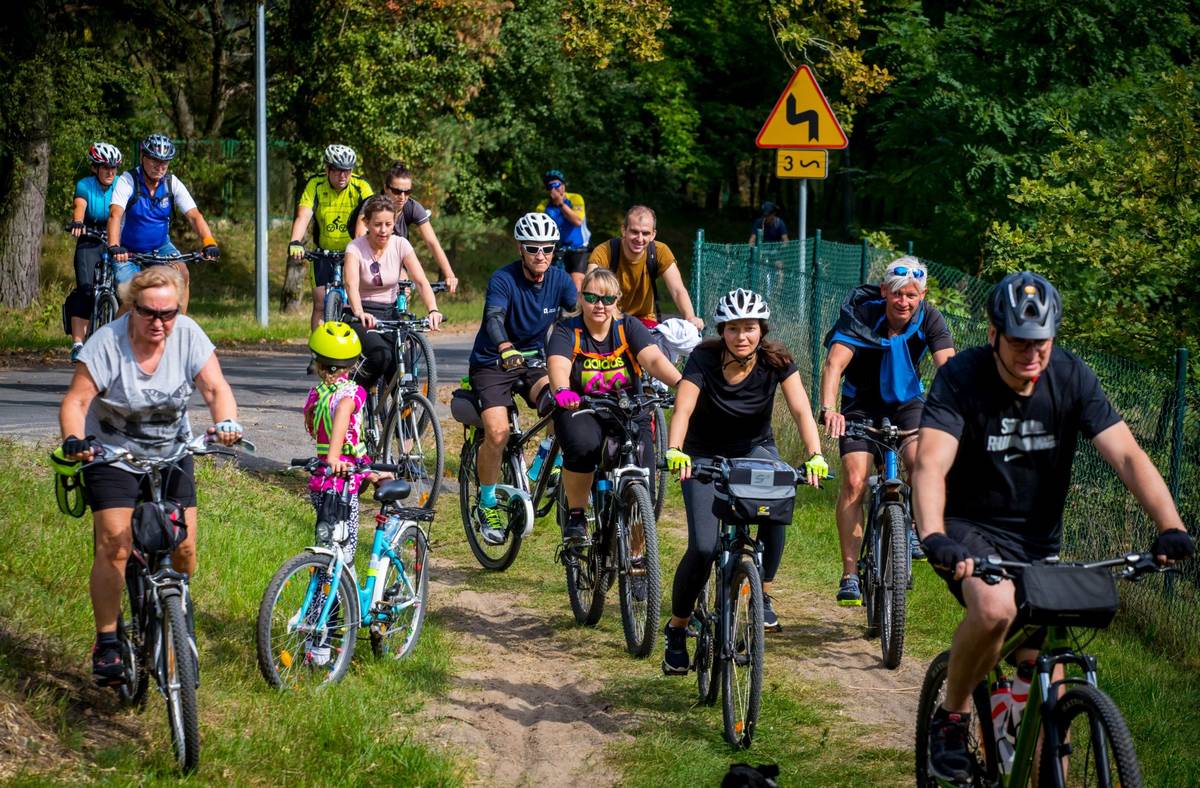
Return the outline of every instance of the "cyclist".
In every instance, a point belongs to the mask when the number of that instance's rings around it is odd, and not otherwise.
[[[656,216],[653,210],[643,205],[635,205],[627,211],[622,227],[622,235],[596,247],[589,258],[589,267],[607,268],[616,274],[623,294],[618,306],[622,312],[636,316],[649,328],[654,328],[662,318],[657,301],[657,278],[662,278],[675,305],[683,314],[684,318],[702,332],[705,322],[695,314],[691,300],[678,269],[674,255],[666,244],[656,241]]]
[[[93,174],[80,180],[75,185],[72,219],[70,226],[71,234],[78,238],[74,259],[76,288],[67,296],[62,311],[69,324],[64,327],[72,338],[70,358],[73,363],[82,349],[93,307],[93,286],[96,269],[103,256],[103,243],[95,238],[82,235],[85,229],[97,232],[103,231],[109,215],[109,207],[117,171],[122,162],[122,155],[116,147],[105,142],[96,142],[90,147],[87,156]]]
[[[1150,549],[1162,564],[1192,556],[1195,549],[1161,476],[1107,398],[1092,370],[1079,358],[1053,344],[1062,318],[1062,300],[1052,284],[1037,274],[1023,272],[1006,276],[990,293],[988,345],[966,350],[937,372],[921,421],[920,449],[913,474],[914,502],[927,556],[966,612],[953,638],[944,702],[935,713],[930,732],[931,771],[940,779],[962,781],[969,779],[966,748],[971,690],[998,661],[1000,647],[1017,614],[1014,584],[1008,580],[992,586],[972,576],[974,556],[999,554],[1003,559],[1030,562],[1059,553],[1064,505],[1079,437],[1090,440],[1160,529]],[[1018,661],[1036,658],[1037,643],[1015,653]]]
[[[880,449],[864,439],[845,436],[846,421],[888,419],[901,429],[917,429],[921,415],[923,386],[917,369],[927,350],[939,368],[955,354],[952,339],[942,314],[923,300],[928,282],[927,268],[914,257],[902,257],[888,264],[880,286],[865,284],[854,289],[843,304],[837,322],[824,339],[828,351],[821,378],[820,414],[828,436],[838,438],[843,471],[836,511],[843,574],[836,597],[839,606],[862,605],[861,585],[857,570],[863,531],[863,500],[867,490],[867,480]],[[912,469],[917,447],[914,435],[899,448],[906,468]],[[914,532],[909,534],[912,559],[924,558]],[[841,412],[836,407],[839,380],[842,397]]]
[[[438,332],[442,318],[432,289],[409,241],[392,233],[396,207],[388,195],[376,195],[366,200],[361,213],[367,228],[366,234],[351,241],[347,247],[344,263],[344,280],[348,303],[344,313],[351,315],[358,321],[352,325],[364,348],[364,361],[355,377],[360,384],[369,389],[382,377],[390,378],[394,371],[393,343],[388,337],[372,330],[378,320],[397,320],[400,316],[395,306],[399,292],[398,281],[411,280],[427,309],[431,329]]]
[[[547,387],[547,371],[526,365],[524,352],[544,351],[546,335],[560,312],[575,309],[579,292],[565,271],[550,266],[559,234],[555,221],[543,213],[527,213],[515,223],[514,236],[520,258],[493,273],[488,284],[481,327],[475,339],[469,361],[469,383],[479,400],[485,439],[478,451],[479,504],[477,513],[483,539],[490,544],[502,544],[507,537],[502,513],[495,495],[503,450],[510,434],[507,410],[513,403],[513,390],[519,390],[530,406],[544,411],[554,404]]]
[[[419,202],[411,197],[413,174],[403,162],[395,161],[385,176],[385,191],[391,195],[397,207],[394,230],[395,234],[407,240],[409,228],[415,226],[437,263],[443,279],[451,295],[457,291],[458,280],[432,226],[430,211]]]
[[[558,323],[548,344],[548,368],[555,401],[559,408],[555,415],[555,433],[563,451],[563,479],[569,512],[563,535],[566,541],[579,542],[586,537],[585,507],[605,436],[601,422],[593,415],[575,416],[571,413],[579,408],[582,394],[603,394],[631,387],[639,381],[643,368],[669,386],[675,387],[681,378],[679,371],[664,356],[642,323],[632,316],[620,316],[616,307],[621,292],[615,275],[605,269],[595,269],[584,276],[581,296],[583,303],[582,314]],[[641,437],[643,447],[652,447],[648,413]]]
[[[115,183],[110,202],[107,234],[109,243],[108,254],[118,264],[113,271],[117,284],[127,282],[141,267],[127,260],[129,253],[152,253],[160,256],[177,257],[181,254],[168,237],[173,208],[177,208],[189,221],[194,231],[201,239],[203,258],[210,260],[220,259],[220,250],[206,220],[183,183],[168,172],[169,163],[177,155],[176,147],[168,136],[153,133],[140,143],[140,165],[124,173]],[[169,263],[181,276],[184,284],[179,308],[186,315],[189,298],[190,272],[184,263]]]
[[[781,389],[795,425],[810,456],[804,465],[808,483],[816,487],[828,473],[828,465],[821,452],[820,439],[810,403],[791,353],[781,344],[767,340],[770,310],[761,295],[741,288],[724,295],[717,303],[713,319],[719,336],[702,342],[690,356],[678,388],[665,457],[670,471],[680,473],[688,524],[688,545],[673,578],[672,616],[665,629],[666,649],[661,669],[668,674],[686,674],[690,663],[686,646],[686,631],[698,594],[705,583],[719,545],[718,519],[713,513],[714,485],[689,478],[692,460],[707,461],[716,456],[731,457],[752,456],[779,459],[771,424],[776,388]],[[764,625],[769,630],[781,629],[769,592],[782,558],[786,528],[760,528],[759,537],[763,544]]]
[[[324,151],[325,175],[313,175],[306,183],[296,208],[288,250],[289,258],[299,261],[304,258],[305,251],[303,239],[310,220],[314,219],[313,246],[333,251],[344,251],[351,239],[365,233],[365,227],[357,211],[361,205],[373,192],[368,182],[352,173],[357,161],[356,152],[345,145],[331,144]],[[334,264],[326,260],[315,260],[314,267],[313,309],[309,326],[314,330],[322,323],[325,292],[334,277]]]
[[[762,229],[764,242],[770,243],[779,242],[785,242],[789,241],[788,229],[785,223],[777,214],[777,208],[774,202],[768,201],[762,203],[760,216],[756,218],[752,224],[752,229],[749,244],[754,245],[757,241],[757,230]]]
[[[181,314],[184,279],[173,267],[156,266],[134,275],[124,293],[130,311],[96,331],[81,351],[70,386],[60,406],[61,452],[67,460],[89,461],[97,454],[94,441],[141,455],[169,454],[179,442],[192,439],[187,400],[197,388],[208,405],[215,427],[209,429],[226,446],[242,437],[233,393],[223,375],[211,341],[194,321]],[[89,586],[97,631],[92,672],[97,683],[110,686],[124,680],[116,630],[125,569],[132,545],[131,520],[136,500],[150,496],[147,477],[120,463],[83,468],[87,499],[93,513],[95,550]],[[186,538],[173,554],[174,569],[194,576],[196,565],[196,495],[192,459],[187,455],[178,463],[178,472],[165,474],[165,497],[181,505],[187,528]],[[194,629],[192,610],[188,608],[188,628]]]
[[[558,227],[560,236],[559,248],[562,253],[564,267],[578,290],[581,286],[587,267],[587,249],[591,234],[587,224],[584,198],[580,194],[566,192],[567,182],[562,170],[550,169],[543,174],[542,181],[548,197],[539,203],[536,211],[545,213],[553,219]]]

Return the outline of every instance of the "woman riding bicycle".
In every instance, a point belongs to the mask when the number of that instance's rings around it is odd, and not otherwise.
[[[96,454],[96,443],[141,455],[166,455],[192,435],[187,409],[192,390],[199,389],[213,417],[215,435],[225,446],[239,441],[242,432],[233,393],[223,375],[211,341],[194,321],[179,313],[184,285],[181,275],[172,267],[156,266],[136,274],[121,291],[129,312],[98,329],[81,351],[72,381],[59,409],[63,441],[61,452],[68,461],[90,461]],[[131,520],[136,502],[150,496],[147,478],[121,463],[83,467],[86,495],[93,512],[95,551],[89,584],[98,637],[93,652],[93,675],[98,684],[109,685],[123,681],[124,669],[119,651],[116,628],[126,564],[132,548]],[[187,537],[171,555],[175,570],[193,575],[196,568],[196,490],[191,456],[185,456],[165,478],[164,496],[183,506]]]
[[[65,321],[70,323],[64,327],[72,338],[71,361],[76,361],[82,348],[93,306],[93,286],[96,269],[105,251],[104,241],[92,235],[83,235],[86,229],[98,234],[105,229],[116,173],[122,162],[122,153],[114,146],[104,142],[96,142],[90,148],[87,155],[93,175],[77,181],[75,188],[70,232],[78,239],[74,259],[76,287],[67,297],[63,307]]]
[[[596,269],[583,278],[581,293],[583,304],[581,314],[561,322],[556,327],[548,345],[548,372],[558,410],[555,415],[555,431],[563,453],[563,476],[569,512],[563,535],[566,541],[576,542],[586,538],[585,510],[593,475],[599,462],[605,434],[600,421],[593,415],[574,416],[572,412],[580,407],[581,395],[602,394],[640,386],[641,369],[674,388],[681,378],[679,371],[666,359],[641,321],[631,316],[618,316],[617,302],[621,294],[616,276],[606,269]],[[647,412],[642,432],[642,447],[651,447],[649,420],[651,414]]]
[[[398,283],[404,279],[413,282],[427,310],[431,329],[437,332],[442,321],[442,313],[438,310],[435,295],[410,243],[404,238],[393,234],[396,206],[387,195],[375,195],[365,202],[362,213],[367,228],[366,235],[349,242],[344,259],[344,280],[348,304],[343,316],[351,315],[359,321],[352,325],[362,344],[365,359],[356,376],[356,381],[368,389],[382,378],[390,378],[395,369],[392,342],[381,333],[368,331],[380,320],[397,320],[400,316],[395,306],[399,291]]]
[[[791,355],[781,344],[766,340],[770,311],[762,296],[740,288],[722,297],[715,308],[714,321],[720,338],[703,341],[690,356],[678,388],[665,457],[671,472],[679,471],[688,523],[688,545],[673,580],[672,616],[665,630],[666,650],[662,665],[665,674],[686,674],[690,665],[686,644],[686,628],[719,546],[718,520],[713,511],[714,485],[689,478],[692,460],[705,461],[716,456],[730,457],[751,456],[780,459],[771,425],[776,388],[780,388],[810,457],[804,466],[809,484],[816,486],[828,473],[810,403]],[[768,594],[782,558],[786,529],[762,527],[758,536],[763,545],[764,624],[768,630],[780,628]]]

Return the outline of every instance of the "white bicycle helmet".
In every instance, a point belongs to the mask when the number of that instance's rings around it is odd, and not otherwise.
[[[324,156],[324,161],[326,165],[335,169],[346,170],[351,170],[356,166],[357,158],[355,151],[350,147],[338,144],[331,144],[325,149]]]
[[[524,215],[517,221],[514,227],[514,238],[520,242],[557,242],[560,238],[558,226],[551,217],[544,213],[531,212]]]
[[[770,318],[770,311],[765,299],[755,292],[743,288],[739,288],[728,293],[719,300],[716,306],[714,314],[714,323],[718,325],[734,320],[743,319],[753,319],[766,320]]]
[[[91,163],[96,166],[120,167],[123,159],[121,152],[115,146],[105,142],[95,142],[90,148],[88,152],[88,158]]]
[[[176,155],[176,148],[172,140],[168,136],[160,134],[152,134],[144,139],[141,144],[141,151],[150,157],[164,161],[171,161]]]

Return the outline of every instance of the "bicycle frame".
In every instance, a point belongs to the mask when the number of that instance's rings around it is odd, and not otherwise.
[[[875,464],[875,472],[868,477],[869,500],[859,561],[874,575],[878,570],[877,560],[867,560],[882,555],[882,528],[876,527],[884,506],[897,503],[901,505],[908,521],[912,522],[911,488],[901,477],[897,446],[905,437],[902,431],[890,424],[889,419],[884,419],[881,427],[877,428],[864,424],[856,431],[857,435],[879,446],[883,453],[882,462]],[[911,554],[907,560],[908,588],[913,588],[912,561]],[[877,584],[882,579],[875,577]]]

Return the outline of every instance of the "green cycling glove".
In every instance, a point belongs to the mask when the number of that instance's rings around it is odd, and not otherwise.
[[[677,449],[671,448],[666,451],[664,457],[666,459],[668,471],[674,472],[679,472],[683,469],[691,466],[691,459],[689,455]]]
[[[828,477],[829,473],[829,466],[822,454],[818,452],[813,454],[805,463],[804,467],[807,474],[813,475],[818,479],[823,479]]]

